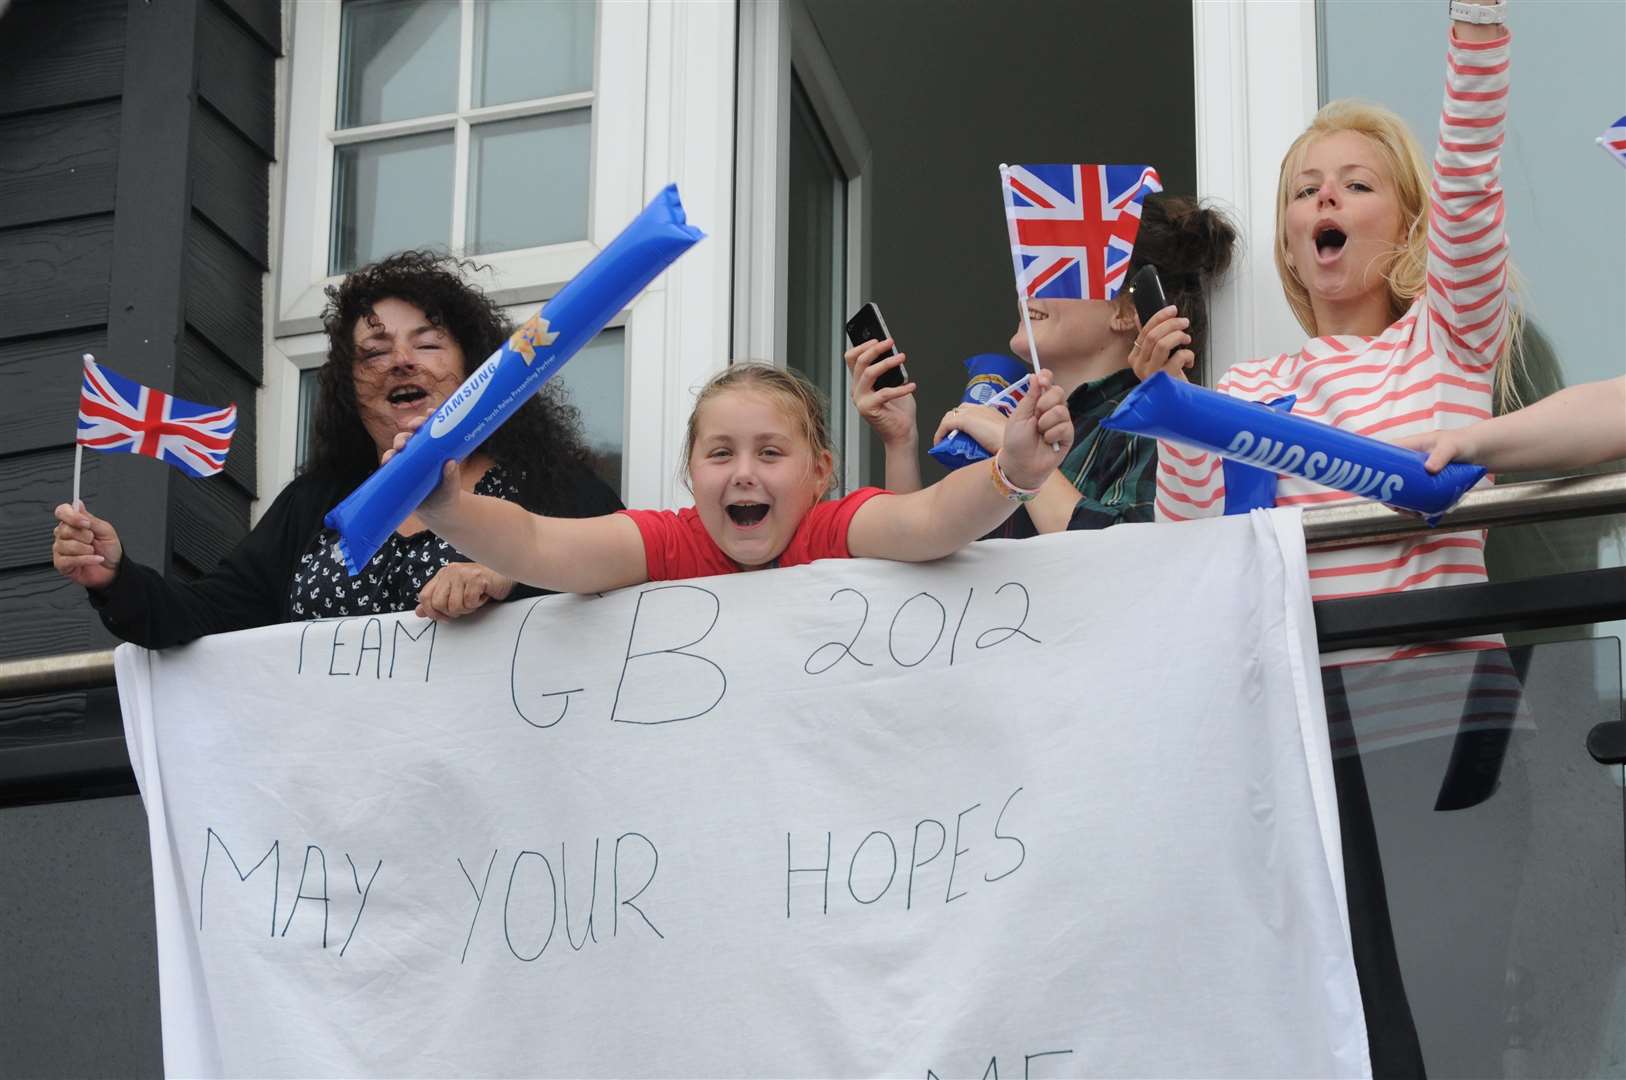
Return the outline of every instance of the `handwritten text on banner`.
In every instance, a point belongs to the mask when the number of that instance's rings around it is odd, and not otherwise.
[[[776,1076],[1361,1075],[1369,1069],[1342,899],[1336,820],[1297,518],[1262,514],[1177,527],[1144,526],[981,546],[932,566],[845,562],[505,605],[439,628],[409,615],[295,624],[208,639],[161,654],[123,646],[116,657],[127,734],[151,820],[166,1065],[171,1074]]]

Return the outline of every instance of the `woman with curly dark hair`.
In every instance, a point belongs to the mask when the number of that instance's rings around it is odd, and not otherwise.
[[[357,577],[346,575],[333,531],[322,526],[322,516],[373,471],[398,432],[433,412],[513,328],[490,299],[460,276],[465,263],[429,252],[406,251],[358,269],[329,290],[324,324],[330,348],[318,376],[312,452],[300,475],[281,492],[252,531],[211,573],[194,583],[176,584],[125,556],[113,526],[81,509],[59,506],[52,560],[63,575],[86,587],[105,624],[117,637],[153,648],[168,647],[207,634],[304,619],[375,614],[412,608],[436,618],[459,617],[493,601],[537,593],[465,558],[410,515]],[[548,384],[460,466],[466,491],[498,496],[548,516],[588,517],[620,510],[620,499],[593,473],[576,411],[557,384]]]

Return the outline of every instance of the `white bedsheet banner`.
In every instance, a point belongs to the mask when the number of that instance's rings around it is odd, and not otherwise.
[[[984,544],[932,566],[843,562],[499,606],[461,624],[436,627],[411,615],[285,625],[204,640],[162,653],[121,646],[115,660],[128,740],[150,820],[166,1070],[174,1075],[313,1076],[1344,1076],[1370,1073],[1344,908],[1336,815],[1300,528],[1293,513],[1249,517]]]

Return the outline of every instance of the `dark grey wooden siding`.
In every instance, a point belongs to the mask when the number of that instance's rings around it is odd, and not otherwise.
[[[274,153],[274,63],[281,50],[281,14],[278,0],[16,0],[0,19],[0,659],[99,648],[111,643],[79,589],[57,576],[49,565],[50,508],[69,499],[80,354],[88,351],[130,377],[197,401],[238,403],[240,423],[224,476],[197,482],[146,458],[86,454],[83,491],[88,507],[115,523],[131,557],[183,577],[205,571],[245,532],[256,489],[256,391],[262,379],[262,280],[269,263],[269,166]],[[109,695],[68,694],[0,702],[0,779],[26,772],[34,754],[57,757],[73,742],[118,732]]]

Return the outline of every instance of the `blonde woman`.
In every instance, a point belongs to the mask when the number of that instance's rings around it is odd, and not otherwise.
[[[1464,426],[1491,417],[1495,395],[1507,382],[1514,331],[1500,166],[1508,82],[1509,37],[1502,22],[1505,5],[1461,2],[1452,6],[1445,98],[1432,176],[1402,119],[1381,106],[1343,99],[1326,105],[1288,151],[1280,169],[1275,260],[1288,301],[1311,338],[1297,352],[1236,364],[1217,381],[1217,390],[1256,401],[1296,393],[1294,414],[1387,440]],[[1483,532],[1420,536],[1403,542],[1310,553],[1310,578],[1316,600],[1484,581]],[[1156,504],[1159,520],[1216,516],[1224,510],[1224,477],[1218,457],[1161,444]],[[1324,658],[1324,662],[1348,663],[1443,651],[1500,647],[1494,637],[1403,648],[1370,649]],[[1278,505],[1322,506],[1354,496],[1286,476],[1279,483]],[[1179,366],[1158,363],[1162,352],[1137,346],[1130,360],[1142,379],[1160,369],[1180,378]],[[1166,314],[1150,320],[1140,340],[1159,341]]]

